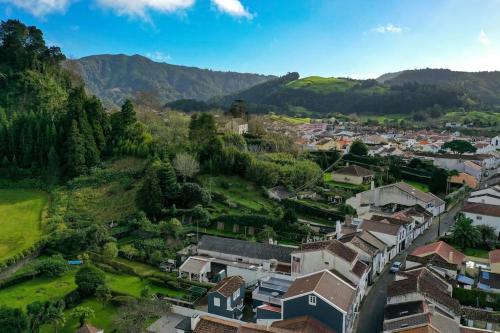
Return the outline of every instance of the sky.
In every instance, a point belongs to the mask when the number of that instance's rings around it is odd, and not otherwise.
[[[219,70],[281,75],[295,70],[303,76],[348,76],[354,78],[372,78],[388,72],[421,68],[449,68],[453,70],[474,71],[500,70],[500,0],[239,0],[0,0],[0,16],[2,20],[14,18],[42,29],[48,44],[60,46],[67,57],[76,58],[97,54],[141,54],[155,61]]]

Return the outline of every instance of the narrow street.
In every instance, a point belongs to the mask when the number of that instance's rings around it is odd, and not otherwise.
[[[362,303],[357,322],[356,333],[370,333],[381,332],[384,318],[384,309],[386,302],[386,292],[388,285],[394,280],[394,274],[389,272],[389,268],[394,261],[403,261],[407,253],[413,251],[414,248],[425,244],[434,240],[438,237],[438,230],[439,224],[436,219],[426,232],[415,239],[412,245],[404,251],[398,254],[386,268],[385,270],[375,283]],[[454,217],[461,209],[461,204],[457,204],[453,209],[446,213],[441,217],[440,236],[447,232],[453,223]]]

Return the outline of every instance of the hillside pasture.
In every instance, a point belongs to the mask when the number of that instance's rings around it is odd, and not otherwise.
[[[0,189],[0,262],[21,252],[27,249],[33,245],[41,238],[42,234],[41,222],[43,210],[47,204],[49,198],[47,194],[41,191],[21,189]]]

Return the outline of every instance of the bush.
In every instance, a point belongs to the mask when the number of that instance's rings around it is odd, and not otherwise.
[[[75,277],[75,281],[77,285],[80,292],[86,295],[93,295],[99,286],[105,285],[105,273],[96,267],[88,265],[80,268]]]
[[[492,310],[499,311],[500,309],[500,294],[490,293],[475,289],[476,290],[469,290],[461,288],[453,288],[453,297],[459,301],[461,305],[465,305],[475,307],[477,307],[479,302],[479,307],[490,307],[494,309]]]
[[[31,280],[39,274],[38,272],[28,272],[28,273],[16,276],[12,276],[9,278],[0,281],[0,289],[6,288],[23,282]]]
[[[54,255],[53,257],[47,258],[42,259],[36,263],[35,268],[40,274],[46,276],[51,277],[55,277],[64,275],[69,269],[69,265],[65,259],[60,255]]]
[[[72,308],[76,306],[81,302],[82,298],[82,297],[81,293],[77,290],[73,290],[64,296],[63,298],[66,308]]]
[[[135,298],[131,296],[127,296],[123,295],[124,296],[119,295],[121,296],[116,296],[111,299],[111,303],[116,306],[123,306],[128,304],[134,301],[135,299]]]

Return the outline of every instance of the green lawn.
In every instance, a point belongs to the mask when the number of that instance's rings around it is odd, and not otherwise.
[[[160,293],[170,297],[180,298],[186,293],[181,290],[173,290],[155,285],[148,280],[135,276],[120,274],[113,274],[106,272],[106,281],[109,288],[113,290],[118,292],[127,294],[138,298],[143,290],[147,285],[152,293]]]
[[[38,241],[42,234],[41,222],[42,212],[48,201],[48,195],[40,191],[20,189],[0,189],[0,261],[17,254],[30,247]]]
[[[424,192],[429,192],[430,190],[429,185],[423,183],[415,182],[417,181],[404,180],[404,182],[414,187],[419,190],[423,191]]]
[[[144,276],[148,276],[154,273],[160,272],[159,271],[159,269],[153,266],[138,262],[129,260],[122,258],[118,257],[112,260],[114,260],[115,261],[125,265],[132,268],[139,275]]]
[[[70,273],[58,278],[51,278],[39,277],[32,280],[15,285],[4,289],[0,289],[0,305],[4,305],[14,307],[24,308],[29,304],[35,301],[57,300],[76,288],[76,284],[74,282],[74,277],[76,270],[72,270]]]
[[[311,118],[307,117],[293,117],[282,115],[272,115],[271,114],[270,119],[274,121],[280,121],[285,123],[294,124],[292,125],[308,124],[311,122]]]
[[[473,248],[466,248],[464,252],[460,247],[453,244],[451,244],[453,247],[467,256],[480,258],[484,259],[488,259],[489,257],[489,252],[488,250]]]
[[[343,92],[352,88],[359,84],[354,81],[350,80],[331,77],[310,76],[297,80],[291,82],[287,84],[287,87],[293,89],[304,89],[312,91],[318,93],[323,94],[327,94],[335,92]]]
[[[363,190],[369,189],[369,185],[358,185],[346,183],[342,183],[338,182],[332,180],[332,172],[328,172],[324,174],[324,183],[333,187],[342,188],[344,189]]]
[[[215,177],[204,177],[202,181],[205,187],[214,193],[218,193],[224,196],[232,202],[240,206],[257,212],[262,209],[273,210],[275,206],[271,200],[266,197],[258,186],[239,177],[235,176],[219,176]]]
[[[95,316],[89,320],[89,323],[94,326],[102,329],[106,332],[112,332],[114,328],[113,321],[118,311],[118,308],[108,303],[104,305],[94,298],[83,300],[83,302],[79,305],[93,309]],[[72,333],[76,332],[79,327],[79,323],[78,320],[71,318],[71,309],[64,312],[66,321],[64,326],[59,328],[58,332],[63,333]],[[46,325],[42,327],[41,333],[53,333],[53,326]]]

